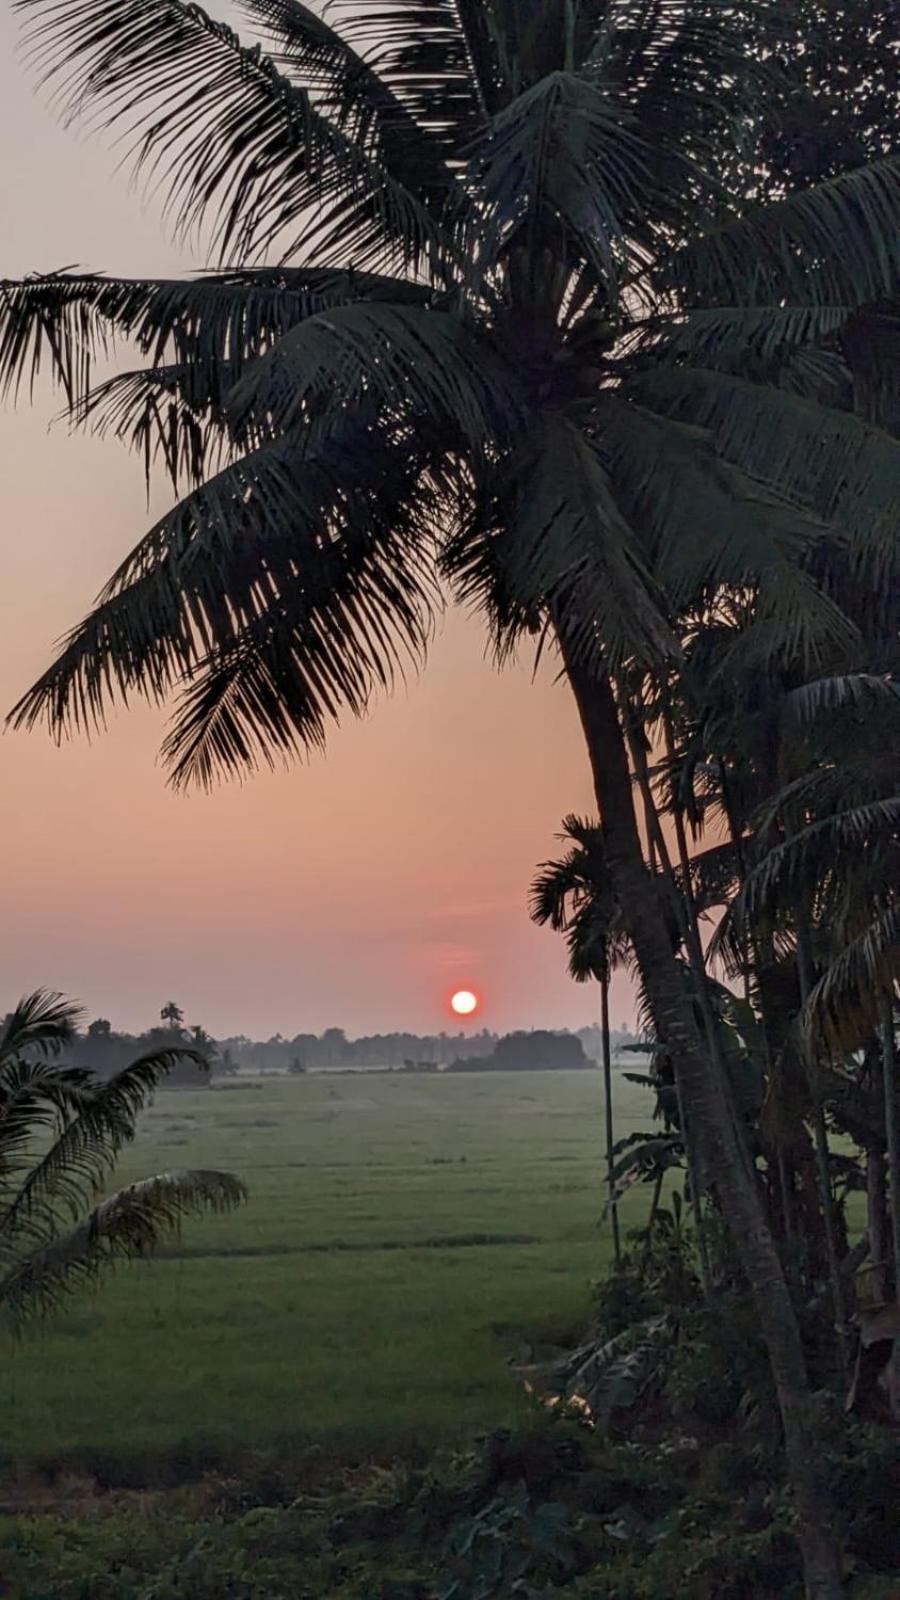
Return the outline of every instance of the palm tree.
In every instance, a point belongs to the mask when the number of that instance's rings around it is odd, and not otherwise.
[[[621,1247],[615,1177],[609,1003],[610,976],[616,966],[629,960],[630,947],[620,908],[616,902],[604,853],[602,829],[596,824],[572,815],[565,817],[561,837],[569,846],[563,858],[543,863],[531,885],[531,919],[565,934],[569,955],[569,973],[576,982],[598,981],[600,987],[601,1009],[602,1063],[604,1080],[607,1181],[615,1260],[620,1265]]]
[[[297,0],[246,0],[275,51],[269,58],[185,0],[24,0],[35,55],[58,84],[69,74],[69,103],[125,127],[138,163],[168,189],[170,216],[187,232],[211,218],[222,271],[187,282],[128,281],[64,274],[3,287],[0,374],[13,387],[49,364],[74,419],[131,443],[189,491],[140,543],[16,713],[23,724],[45,716],[56,729],[95,722],[111,694],[180,695],[166,750],[176,780],[202,782],[324,742],[331,721],[358,712],[427,646],[437,570],[488,611],[501,651],[530,634],[554,640],[575,694],[591,758],[611,870],[657,1029],[677,1059],[680,1081],[747,1270],[773,1361],[799,1506],[810,1593],[835,1596],[841,1587],[814,1478],[802,1349],[786,1286],[732,1122],[724,1086],[700,1034],[640,846],[616,674],[623,665],[678,668],[684,616],[731,592],[751,607],[770,657],[786,640],[812,656],[845,625],[820,569],[835,539],[863,572],[890,555],[899,450],[879,429],[849,414],[821,374],[854,370],[849,347],[877,348],[877,319],[896,292],[897,163],[889,158],[766,201],[754,146],[772,79],[765,29],[779,8],[754,6],[752,23],[708,0],[394,0],[337,5],[328,23]],[[133,340],[145,364],[94,386],[91,360],[114,333]]]
[[[172,1032],[181,1032],[184,1021],[184,1012],[174,1001],[169,1001],[160,1009],[160,1019]]]
[[[868,1144],[870,1166],[886,1157],[890,1177],[894,1283],[900,1285],[900,1141],[898,1134],[893,1012],[900,971],[900,920],[896,892],[900,862],[900,796],[897,792],[897,749],[900,738],[900,692],[893,676],[855,673],[801,686],[782,701],[782,748],[777,765],[782,782],[760,813],[757,826],[766,846],[746,876],[721,932],[726,940],[732,928],[765,920],[799,951],[802,1038],[822,1103],[826,1098],[843,1126],[840,1088],[849,1082],[864,1090],[871,1046],[881,1053],[883,1109],[883,1137]],[[875,1242],[882,1232],[877,1218],[880,1184],[869,1187],[876,1214],[870,1217],[870,1245],[879,1277],[885,1269]],[[849,1062],[856,1051],[863,1051],[863,1084]],[[825,1081],[816,1059],[830,1063]]]
[[[168,1049],[145,1055],[106,1081],[97,1080],[89,1070],[60,1064],[56,1057],[74,1041],[78,1010],[57,994],[41,990],[22,999],[0,1028],[0,1309],[16,1326],[28,1317],[53,1311],[69,1293],[94,1282],[121,1261],[143,1258],[176,1229],[185,1215],[206,1210],[222,1211],[245,1199],[244,1186],[231,1174],[207,1170],[162,1172],[105,1195],[105,1184],[123,1147],[133,1140],[139,1113],[169,1069],[189,1051]]]

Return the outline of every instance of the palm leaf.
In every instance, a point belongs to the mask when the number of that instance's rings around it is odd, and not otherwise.
[[[758,635],[771,655],[779,651],[814,660],[823,647],[847,638],[851,627],[839,609],[804,570],[803,559],[823,536],[823,524],[716,455],[708,438],[698,429],[675,423],[642,407],[614,402],[604,409],[600,448],[619,504],[632,527],[640,528],[645,538],[645,557],[660,584],[676,606],[701,608],[719,600],[724,589],[753,596]]]
[[[750,290],[755,300],[859,306],[895,295],[900,277],[900,241],[896,224],[900,195],[900,157],[892,156],[800,191],[781,200],[717,222],[668,258],[661,275],[693,304],[742,303]]]
[[[6,1205],[0,1204],[0,1232],[7,1244],[20,1230],[52,1232],[61,1213],[77,1219],[86,1201],[98,1192],[122,1148],[134,1139],[137,1117],[162,1079],[179,1063],[188,1060],[203,1066],[205,1060],[194,1049],[180,1048],[148,1052],[101,1085],[76,1077],[73,1094],[63,1108],[59,1131],[42,1156],[27,1167],[27,1173]],[[42,1097],[48,1097],[48,1084],[34,1083]],[[70,1068],[59,1076],[69,1081]]]
[[[231,29],[181,0],[15,0],[27,17],[30,54],[49,82],[66,85],[59,95],[74,116],[92,110],[103,126],[124,125],[126,152],[152,185],[168,191],[167,210],[179,232],[192,232],[214,208],[219,213],[213,237],[220,255],[243,257],[281,240],[286,254],[296,253],[310,236],[309,212],[314,212],[313,229],[338,230],[346,248],[360,266],[394,253],[404,262],[417,263],[435,254],[441,230],[420,199],[395,180],[366,145],[358,145],[318,110],[310,94],[281,74],[259,50],[247,50]]]
[[[387,683],[406,660],[419,658],[427,637],[431,598],[427,586],[429,491],[420,481],[422,468],[403,438],[378,433],[361,418],[338,434],[291,436],[228,467],[185,499],[153,528],[112,579],[94,612],[69,637],[56,661],[11,714],[21,726],[45,717],[56,731],[102,724],[108,701],[138,693],[159,702],[175,687],[195,678],[169,748],[180,768],[211,718],[231,720],[241,715],[237,681],[261,670],[287,694],[276,748],[283,753],[287,734],[306,745],[321,743],[325,717],[337,716],[341,704],[361,713],[374,683]],[[253,744],[261,751],[272,735],[272,722]]]
[[[51,378],[63,388],[69,408],[74,411],[90,390],[93,361],[112,352],[120,335],[132,341],[153,366],[165,366],[170,360],[194,366],[199,382],[208,382],[226,360],[236,373],[304,318],[349,302],[386,300],[399,305],[428,303],[432,292],[423,284],[372,272],[323,268],[259,268],[168,280],[117,279],[69,272],[0,282],[0,390],[16,395],[22,384],[32,388],[40,372],[48,367]]]
[[[374,65],[380,79],[425,130],[442,145],[448,159],[457,158],[477,130],[486,112],[494,106],[499,88],[500,70],[494,25],[488,0],[334,0],[330,11],[338,18],[341,36],[354,43]]]
[[[0,1307],[17,1321],[31,1315],[42,1315],[58,1307],[67,1295],[91,1285],[119,1262],[143,1258],[177,1230],[184,1217],[205,1210],[224,1211],[242,1202],[247,1194],[242,1184],[228,1173],[198,1170],[164,1173],[135,1183],[107,1197],[77,1226],[21,1259],[0,1278]]]
[[[860,852],[871,849],[879,838],[889,840],[900,826],[900,794],[876,799],[813,821],[772,848],[760,863],[748,873],[735,906],[735,914],[764,909],[776,896],[791,898],[799,887],[816,880],[822,875],[822,862],[840,860],[843,852],[851,862]]]
[[[232,363],[223,361],[217,365],[182,362],[120,373],[88,390],[73,411],[73,422],[100,437],[112,436],[142,457],[148,498],[153,468],[160,463],[177,493],[183,483],[199,486],[210,473],[219,470],[237,445],[221,402],[234,386],[237,370]]]
[[[786,723],[807,726],[823,717],[849,708],[867,710],[887,704],[900,712],[900,682],[888,676],[869,673],[849,672],[841,675],[814,679],[786,692],[781,700],[780,713]],[[900,724],[896,731],[900,735]]]
[[[839,1056],[866,1047],[877,1028],[884,992],[893,995],[900,980],[900,906],[895,902],[878,908],[867,925],[842,947],[811,990],[802,1014],[803,1027],[815,1037],[822,1037]]]
[[[566,615],[569,643],[595,657],[601,639],[612,663],[636,652],[643,659],[661,660],[678,650],[640,544],[616,497],[602,455],[590,438],[561,412],[536,411],[492,484],[497,501],[487,525],[480,505],[449,546],[446,562],[463,595],[493,609],[500,636],[513,636],[535,612],[546,606]]]
[[[770,365],[784,360],[789,352],[832,339],[857,315],[855,306],[812,304],[754,304],[746,306],[705,306],[647,320],[639,329],[638,345],[662,345],[665,358],[702,367],[740,368],[750,358]]]
[[[245,13],[262,26],[264,37],[275,40],[277,65],[314,96],[318,107],[356,144],[375,151],[388,172],[434,207],[444,204],[455,180],[440,143],[413,115],[409,107],[366,57],[360,54],[345,35],[300,0],[242,0]]]
[[[851,536],[858,558],[877,581],[884,581],[896,560],[896,530],[900,507],[900,442],[846,413],[828,410],[805,399],[722,372],[696,368],[675,370],[666,368],[641,377],[634,386],[640,398],[671,415],[709,429],[717,451],[744,472],[768,484],[790,500],[803,505]]]
[[[521,233],[533,245],[536,232],[558,223],[591,266],[599,286],[605,285],[610,296],[623,262],[630,257],[629,228],[650,211],[653,177],[647,145],[620,106],[608,100],[590,75],[554,71],[503,108],[473,148],[466,179],[477,204],[477,230],[469,245],[479,280],[485,276]]]
[[[7,1015],[0,1027],[0,1066],[26,1052],[35,1052],[40,1055],[56,1055],[72,1041],[81,1012],[81,1007],[67,1001],[59,993],[44,989],[39,989],[20,999],[13,1011]]]
[[[319,414],[325,405],[343,412],[370,397],[399,415],[410,410],[434,420],[444,432],[447,451],[464,444],[479,452],[492,443],[499,426],[508,425],[520,405],[509,375],[490,349],[454,314],[415,307],[360,303],[341,306],[302,322],[284,336],[271,351],[254,364],[229,397],[228,408],[235,424],[252,432],[257,415],[263,414],[279,430],[295,424],[313,401]]]

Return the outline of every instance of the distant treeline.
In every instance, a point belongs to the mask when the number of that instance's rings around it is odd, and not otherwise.
[[[528,1032],[518,1032],[499,1038],[489,1054],[456,1058],[448,1070],[453,1072],[550,1070],[587,1068],[596,1064],[587,1055],[580,1038],[574,1034],[535,1030]]]
[[[502,1036],[485,1029],[472,1033],[424,1035],[402,1032],[348,1038],[342,1029],[330,1028],[320,1035],[300,1034],[289,1040],[277,1035],[263,1043],[239,1036],[221,1040],[219,1046],[223,1059],[240,1070],[307,1070],[386,1068],[411,1071],[441,1068],[464,1070],[466,1063],[478,1063],[472,1070],[513,1066],[508,1041],[518,1041],[513,1054],[524,1063],[533,1064],[533,1054],[520,1041],[538,1039],[545,1041],[567,1041],[562,1047],[563,1054],[573,1046],[580,1056],[599,1061],[601,1049],[600,1028],[586,1028],[573,1033],[536,1031]],[[620,1031],[613,1038],[614,1051],[631,1040],[632,1036]],[[565,1062],[569,1065],[588,1064],[570,1057]],[[504,1054],[497,1060],[497,1050],[502,1045]],[[549,1064],[558,1064],[555,1057]]]
[[[139,1034],[115,1031],[107,1020],[99,1017],[77,1036],[65,1054],[68,1062],[89,1066],[102,1077],[111,1076],[144,1052],[187,1045],[203,1058],[206,1068],[188,1062],[176,1069],[168,1081],[173,1088],[239,1072],[299,1072],[377,1068],[412,1071],[538,1070],[557,1067],[586,1067],[600,1058],[601,1037],[599,1028],[585,1028],[576,1032],[539,1030],[502,1035],[483,1029],[474,1033],[424,1035],[402,1032],[348,1038],[343,1029],[330,1027],[321,1034],[301,1033],[289,1039],[278,1033],[266,1041],[255,1041],[243,1035],[214,1040],[201,1025],[187,1026],[181,1009],[173,1001],[161,1008],[160,1023]],[[614,1052],[633,1039],[621,1030],[613,1035]]]

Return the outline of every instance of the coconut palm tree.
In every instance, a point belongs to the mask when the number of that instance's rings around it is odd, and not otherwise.
[[[802,1352],[786,1285],[740,1150],[723,1085],[700,1035],[639,840],[616,674],[624,664],[678,665],[684,615],[732,592],[753,608],[760,642],[814,653],[846,625],[820,571],[835,540],[861,572],[886,559],[897,492],[898,447],[875,427],[849,414],[821,376],[847,373],[851,337],[874,349],[872,316],[897,294],[897,163],[887,158],[763,204],[755,147],[773,71],[763,31],[778,7],[729,7],[699,0],[339,0],[325,19],[296,0],[246,0],[273,51],[268,56],[185,0],[23,0],[35,56],[70,103],[124,129],[139,165],[166,190],[174,224],[188,233],[210,219],[222,271],[187,282],[126,281],[67,273],[3,286],[0,375],[14,386],[48,365],[75,420],[129,441],[188,492],[140,543],[16,714],[26,724],[46,715],[56,729],[101,719],[109,695],[180,696],[166,749],[176,780],[201,782],[320,743],[341,713],[358,712],[426,649],[438,571],[487,609],[501,650],[545,634],[560,652],[587,739],[610,864],[659,1036],[670,1046],[756,1298],[773,1362],[800,1507],[811,1594],[839,1594],[834,1558],[812,1476]],[[94,384],[92,360],[118,334],[137,344],[141,366]]]
[[[137,1117],[168,1070],[188,1052],[169,1049],[145,1055],[108,1080],[97,1080],[89,1070],[60,1064],[56,1057],[74,1042],[78,1008],[43,989],[23,998],[0,1028],[0,1312],[16,1326],[28,1317],[51,1312],[71,1293],[98,1280],[120,1261],[142,1258],[176,1230],[184,1216],[205,1210],[221,1211],[240,1203],[246,1195],[242,1184],[230,1174],[205,1169],[159,1173],[107,1194],[104,1188],[120,1152],[135,1137]]]

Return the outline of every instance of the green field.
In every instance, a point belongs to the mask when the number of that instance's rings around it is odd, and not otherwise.
[[[2,1366],[3,1456],[29,1461],[73,1461],[118,1475],[129,1458],[202,1464],[220,1452],[312,1441],[331,1449],[384,1451],[418,1442],[427,1445],[510,1422],[525,1404],[508,1366],[521,1341],[575,1329],[588,1310],[591,1280],[603,1273],[611,1244],[602,1226],[603,1086],[599,1072],[414,1077],[379,1075],[250,1080],[199,1092],[160,1092],[120,1170],[121,1180],[176,1166],[218,1166],[240,1173],[251,1191],[248,1205],[236,1214],[193,1221],[169,1256],[124,1269],[95,1295],[73,1301],[49,1328],[7,1348]],[[649,1097],[619,1079],[616,1091],[619,1131],[647,1123]],[[642,1193],[632,1201],[635,1222],[647,1205]]]

